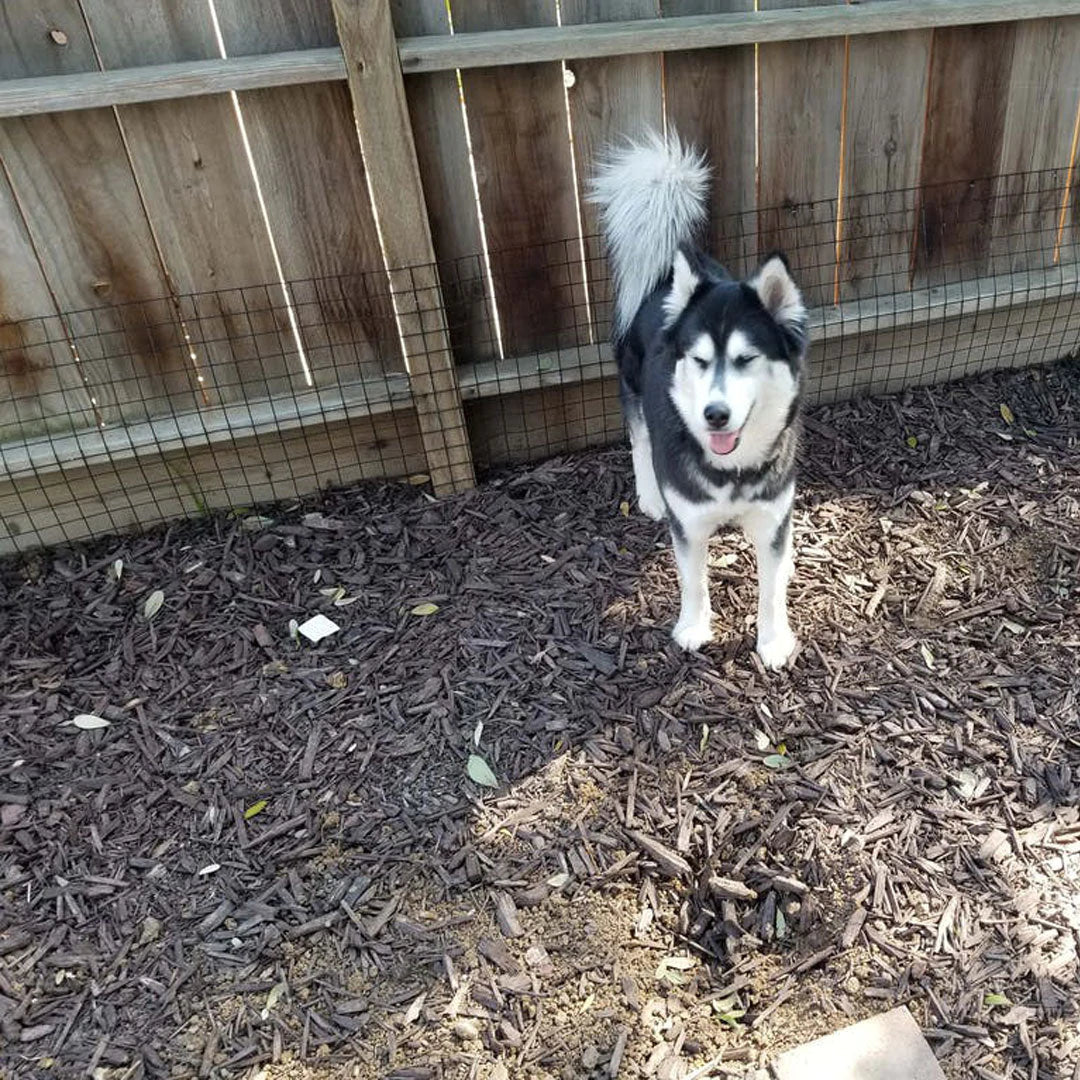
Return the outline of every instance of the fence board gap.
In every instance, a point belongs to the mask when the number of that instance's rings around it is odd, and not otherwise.
[[[462,80],[504,350],[510,357],[589,341],[586,299],[562,65],[554,61],[462,72]],[[509,4],[490,0],[453,0],[451,7],[455,30],[463,32],[556,24],[555,0],[518,0]]]
[[[991,262],[991,218],[994,205],[994,175],[1002,152],[1016,23],[934,30],[929,80],[927,115],[920,176],[920,203],[916,224],[912,282],[916,284],[956,281],[960,274],[975,276],[986,272]]]
[[[992,220],[992,257],[994,270],[1002,274],[1053,265],[1062,199],[1067,181],[1080,94],[1080,17],[1030,21],[1017,24],[1010,71],[1000,158],[994,171],[1001,176],[996,186]],[[1075,243],[1064,247],[1068,259],[1076,260]]]
[[[414,143],[388,0],[332,0],[335,18],[349,73],[349,85],[357,131],[367,169],[389,275],[395,310],[432,484],[437,493],[448,493],[472,486],[475,481],[470,447],[447,328],[445,311]]]
[[[197,353],[205,359],[206,379],[214,400],[231,401],[292,392],[306,383],[277,275],[277,269],[232,103],[227,94],[119,107],[116,111],[128,142],[136,177],[169,274],[178,292],[198,299],[187,305],[187,325]],[[104,69],[142,64],[214,57],[219,53],[206,0],[81,0]],[[245,296],[244,288],[265,284],[269,288],[254,296]]]
[[[597,211],[586,199],[589,179],[606,147],[625,137],[640,137],[647,129],[662,131],[663,119],[662,57],[658,52],[631,56],[578,60],[566,64],[571,75],[568,96],[575,149],[575,164],[582,217],[586,265],[594,339],[605,342],[610,336],[613,301],[610,276],[600,238]],[[658,0],[562,0],[561,9],[563,25],[585,24],[658,17]]]
[[[159,306],[143,302],[169,295],[169,287],[112,109],[99,108],[80,112],[9,118],[0,122],[0,152],[49,288],[63,314],[96,407],[97,418],[109,422],[193,405],[200,394],[175,309],[167,302]],[[0,78],[21,78],[96,70],[96,57],[76,0],[12,0],[0,25]],[[63,45],[50,36],[49,29],[63,28]]]
[[[308,365],[315,386],[334,385],[362,376],[403,369],[377,228],[370,201],[346,83],[322,83],[239,92],[238,97],[284,278],[288,282]],[[336,46],[337,34],[330,5],[313,0],[262,0],[257,20],[252,18],[250,0],[213,0],[227,56]]]
[[[844,220],[838,270],[841,301],[903,291],[907,288],[911,245],[915,221],[915,190],[918,184],[926,107],[927,82],[932,36],[928,30],[851,37],[848,79],[848,120],[844,150],[845,172]]]
[[[455,70],[412,76],[405,81],[406,98],[447,315],[448,330],[457,362],[483,361],[499,354],[476,192],[472,173],[459,76]],[[445,0],[391,0],[396,36],[448,35],[451,28]]]

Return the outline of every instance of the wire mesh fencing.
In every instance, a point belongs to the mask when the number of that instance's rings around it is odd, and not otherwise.
[[[383,478],[411,478],[448,491],[491,467],[620,441],[624,435],[610,344],[611,285],[599,238],[586,235],[538,248],[483,253],[451,263],[117,303],[104,296],[100,307],[0,324],[0,552],[12,552],[227,510],[246,514],[267,503],[296,502],[324,488]],[[1074,353],[1080,343],[1077,207],[1069,173],[1058,170],[886,193],[847,193],[843,199],[772,207],[712,220],[704,242],[735,276],[748,276],[771,250],[784,250],[811,309],[809,403],[950,380],[990,368],[1052,361]]]

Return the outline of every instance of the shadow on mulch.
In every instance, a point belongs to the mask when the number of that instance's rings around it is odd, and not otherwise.
[[[628,455],[617,449],[505,472],[468,495],[436,504],[415,488],[364,488],[244,520],[221,517],[7,564],[1,571],[0,796],[0,1058],[12,1076],[498,1077],[689,1076],[724,1055],[716,1075],[752,1074],[764,1057],[900,1002],[912,1005],[951,1077],[1072,1076],[1080,1051],[1074,1012],[1080,920],[1077,693],[1080,686],[1080,367],[1076,363],[814,410],[808,423],[791,612],[804,646],[792,672],[767,677],[752,654],[753,564],[747,545],[732,535],[714,542],[712,578],[718,640],[701,655],[682,656],[668,642],[678,594],[664,530],[620,505],[633,497]],[[288,625],[321,611],[342,627],[317,647],[291,639]],[[488,792],[467,777],[469,755],[484,759],[501,786]],[[77,713],[99,715],[109,726],[83,731],[67,723]],[[143,603],[158,588],[165,603],[149,621]]]

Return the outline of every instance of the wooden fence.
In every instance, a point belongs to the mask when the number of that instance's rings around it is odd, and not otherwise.
[[[622,433],[606,337],[611,293],[584,184],[599,147],[617,136],[667,124],[707,149],[715,168],[709,236],[719,256],[743,273],[766,248],[786,248],[813,306],[813,394],[817,399],[936,380],[990,366],[1056,359],[1080,343],[1077,260],[1080,201],[1073,175],[1080,127],[1080,0],[874,0],[864,4],[790,0],[5,0],[0,26],[0,552],[306,493],[363,478],[425,474],[439,494],[474,484],[476,466],[611,441]]]

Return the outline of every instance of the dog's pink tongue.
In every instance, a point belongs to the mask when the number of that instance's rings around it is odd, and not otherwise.
[[[710,449],[715,453],[719,455],[726,455],[731,453],[735,449],[738,439],[738,432],[714,432],[709,434],[709,441]]]

